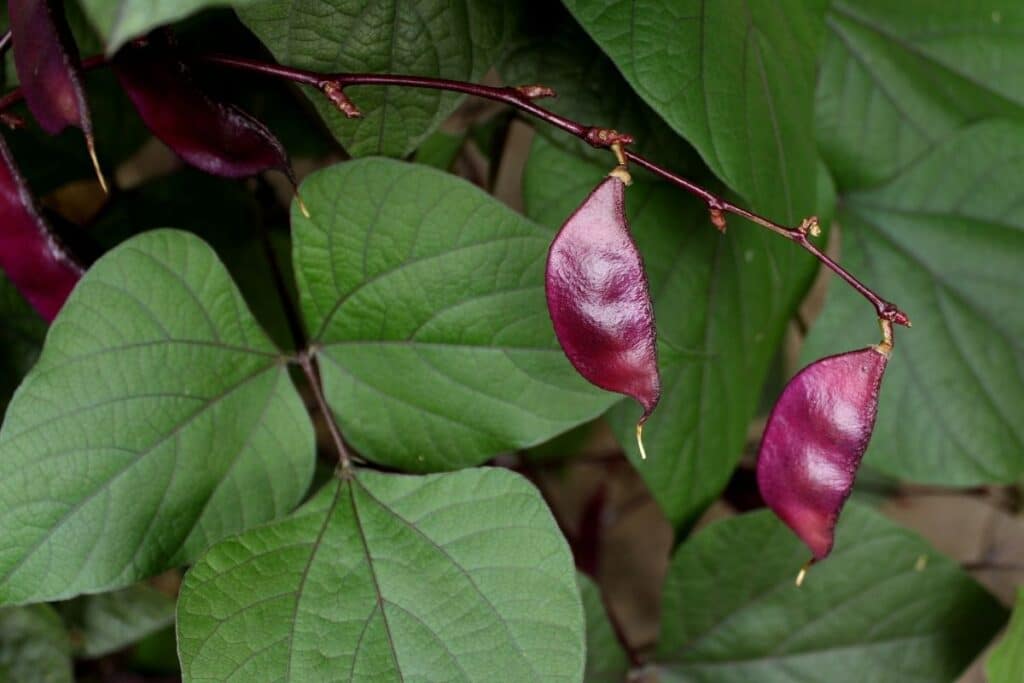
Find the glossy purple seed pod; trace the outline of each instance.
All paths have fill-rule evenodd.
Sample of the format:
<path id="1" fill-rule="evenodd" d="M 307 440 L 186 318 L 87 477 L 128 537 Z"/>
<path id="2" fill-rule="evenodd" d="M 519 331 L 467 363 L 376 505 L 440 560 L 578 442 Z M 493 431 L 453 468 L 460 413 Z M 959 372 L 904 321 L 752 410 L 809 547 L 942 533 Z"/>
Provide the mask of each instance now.
<path id="1" fill-rule="evenodd" d="M 47 322 L 51 322 L 82 275 L 82 270 L 65 251 L 38 212 L 28 188 L 17 168 L 5 142 L 0 137 L 0 267 L 21 294 Z"/>
<path id="2" fill-rule="evenodd" d="M 52 0 L 8 0 L 8 10 L 12 39 L 12 47 L 15 66 L 27 106 L 46 133 L 55 134 L 70 126 L 79 127 L 88 134 L 92 129 L 79 71 L 77 51 L 68 31 L 65 20 Z"/>
<path id="3" fill-rule="evenodd" d="M 631 237 L 624 207 L 625 180 L 613 174 L 604 180 L 568 219 L 555 238 L 549 250 L 546 272 L 546 292 L 548 307 L 557 338 L 569 360 L 583 377 L 600 388 L 634 397 L 644 409 L 641 425 L 654 409 L 660 397 L 660 379 L 657 366 L 655 324 L 647 280 L 641 257 Z"/>
<path id="4" fill-rule="evenodd" d="M 282 144 L 266 126 L 234 105 L 215 99 L 195 82 L 188 67 L 177 55 L 169 39 L 157 34 L 123 48 L 113 62 L 113 70 L 149 130 L 189 164 L 207 173 L 230 178 L 248 177 L 273 168 L 285 173 L 293 185 L 297 183 L 286 152 Z"/>
<path id="5" fill-rule="evenodd" d="M 59 3 L 52 0 L 9 0 L 8 7 L 14 63 L 26 104 L 44 131 L 52 135 L 60 132 L 69 126 L 75 126 L 82 130 L 99 180 L 105 191 L 106 184 L 97 160 L 90 113 L 82 84 L 77 49 Z"/>
<path id="6" fill-rule="evenodd" d="M 758 485 L 764 501 L 809 547 L 816 561 L 825 558 L 832 549 L 835 526 L 841 509 L 852 490 L 857 470 L 869 442 L 875 422 L 880 388 L 890 346 L 884 344 L 821 359 L 804 368 L 787 385 L 769 417 L 760 448 L 757 466 Z"/>

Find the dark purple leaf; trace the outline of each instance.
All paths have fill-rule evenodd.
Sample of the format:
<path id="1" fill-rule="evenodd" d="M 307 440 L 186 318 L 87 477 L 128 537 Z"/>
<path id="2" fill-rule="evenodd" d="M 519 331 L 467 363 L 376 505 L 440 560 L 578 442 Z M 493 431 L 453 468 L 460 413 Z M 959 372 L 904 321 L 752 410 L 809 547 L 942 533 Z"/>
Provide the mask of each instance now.
<path id="1" fill-rule="evenodd" d="M 27 106 L 42 128 L 49 134 L 56 134 L 70 126 L 78 127 L 83 131 L 98 178 L 106 192 L 106 184 L 97 160 L 91 120 L 81 80 L 77 48 L 68 28 L 66 20 L 57 3 L 52 0 L 9 0 L 8 9 L 14 61 L 20 84 Z"/>
<path id="2" fill-rule="evenodd" d="M 52 321 L 82 274 L 82 270 L 65 251 L 38 212 L 27 186 L 19 173 L 5 142 L 0 137 L 0 234 L 0 267 L 26 300 L 48 321 Z"/>
<path id="3" fill-rule="evenodd" d="M 805 368 L 789 382 L 771 413 L 761 444 L 757 466 L 758 484 L 765 502 L 808 545 L 816 561 L 825 558 L 832 549 L 834 528 L 841 509 L 851 492 L 856 473 L 871 436 L 877 411 L 879 391 L 888 356 L 886 348 L 880 345 L 821 359 Z"/>
<path id="4" fill-rule="evenodd" d="M 296 181 L 284 147 L 266 126 L 234 105 L 216 99 L 200 87 L 192 77 L 188 66 L 179 58 L 166 38 L 158 35 L 126 47 L 119 52 L 113 63 L 114 71 L 148 128 L 186 162 L 210 174 L 233 178 L 247 177 L 271 169 L 276 169 L 285 173 L 294 185 Z"/>
<path id="5" fill-rule="evenodd" d="M 551 246 L 547 260 L 546 283 L 547 302 L 557 338 L 570 361 L 582 376 L 600 388 L 634 397 L 644 409 L 641 426 L 660 399 L 660 381 L 657 365 L 654 320 L 647 280 L 640 255 L 630 235 L 624 207 L 625 182 L 614 174 L 605 179 L 587 198 L 562 227 Z"/>

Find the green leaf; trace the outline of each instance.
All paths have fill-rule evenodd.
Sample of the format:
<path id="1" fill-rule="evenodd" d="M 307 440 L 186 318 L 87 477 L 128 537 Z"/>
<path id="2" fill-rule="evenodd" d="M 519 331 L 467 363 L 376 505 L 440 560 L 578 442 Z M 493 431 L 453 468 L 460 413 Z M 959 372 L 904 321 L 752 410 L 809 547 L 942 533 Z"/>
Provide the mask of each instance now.
<path id="1" fill-rule="evenodd" d="M 28 681 L 35 683 L 73 683 L 70 641 L 59 617 L 50 605 L 33 605 L 31 606 L 0 609 L 0 683 L 22 683 Z"/>
<path id="2" fill-rule="evenodd" d="M 991 654 L 986 666 L 986 672 L 990 683 L 1018 683 L 1024 679 L 1024 588 L 1018 594 L 1017 603 L 1009 626 L 996 649 Z"/>
<path id="3" fill-rule="evenodd" d="M 679 528 L 692 521 L 722 491 L 742 453 L 748 425 L 757 407 L 762 386 L 787 321 L 814 273 L 815 261 L 792 244 L 760 229 L 736 221 L 725 237 L 713 229 L 703 206 L 676 187 L 638 177 L 625 196 L 633 235 L 645 259 L 655 309 L 663 392 L 660 404 L 645 426 L 644 436 L 649 458 L 641 462 L 635 443 L 635 424 L 642 411 L 631 401 L 620 402 L 608 416 L 622 444 L 668 518 Z M 553 227 L 561 225 L 608 169 L 592 165 L 557 149 L 541 138 L 535 141 L 523 181 L 527 215 Z"/>
<path id="4" fill-rule="evenodd" d="M 195 557 L 203 548 L 226 535 L 288 512 L 301 499 L 312 476 L 314 444 L 308 415 L 290 380 L 286 363 L 246 309 L 239 292 L 210 248 L 190 234 L 167 230 L 151 232 L 124 243 L 100 260 L 83 278 L 50 329 L 40 359 L 12 400 L 0 436 L 0 600 L 6 604 L 59 598 L 120 587 Z"/>
<path id="5" fill-rule="evenodd" d="M 77 0 L 93 26 L 104 39 L 107 46 L 107 54 L 112 55 L 128 40 L 145 34 L 157 27 L 177 21 L 205 8 L 231 6 L 238 8 L 253 4 L 259 0 Z"/>
<path id="6" fill-rule="evenodd" d="M 851 502 L 844 511 L 837 530 L 837 546 L 829 558 L 811 568 L 801 588 L 793 580 L 808 554 L 805 546 L 768 511 L 750 513 L 713 524 L 683 545 L 672 559 L 664 591 L 662 630 L 656 658 L 661 681 L 732 683 L 786 683 L 886 681 L 952 681 L 975 658 L 1005 621 L 1005 610 L 967 574 L 920 539 L 866 507 Z"/>
<path id="7" fill-rule="evenodd" d="M 621 683 L 626 680 L 630 666 L 630 660 L 621 645 L 610 622 L 601 596 L 600 589 L 593 581 L 583 574 L 577 573 L 577 579 L 583 603 L 586 620 L 586 663 L 584 679 L 585 683 Z"/>
<path id="8" fill-rule="evenodd" d="M 579 681 L 584 669 L 583 616 L 569 549 L 539 493 L 522 478 L 502 469 L 478 469 L 443 475 L 409 476 L 365 472 L 327 485 L 310 503 L 288 518 L 216 545 L 187 573 L 178 607 L 179 647 L 185 681 L 283 680 L 383 681 L 420 680 L 475 681 Z"/>
<path id="9" fill-rule="evenodd" d="M 294 264 L 303 314 L 320 362 L 326 396 L 346 436 L 366 457 L 402 469 L 419 471 L 475 465 L 500 452 L 534 445 L 600 414 L 616 397 L 592 387 L 576 374 L 556 342 L 547 311 L 544 289 L 544 266 L 551 233 L 519 215 L 467 182 L 430 168 L 380 158 L 339 164 L 309 177 L 300 189 L 313 217 L 307 220 L 293 207 Z"/>
<path id="10" fill-rule="evenodd" d="M 994 121 L 969 127 L 926 155 L 882 187 L 845 196 L 840 214 L 843 264 L 904 309 L 913 320 L 913 329 L 896 331 L 896 346 L 883 383 L 878 418 L 866 461 L 886 473 L 900 478 L 945 485 L 963 485 L 1015 481 L 1024 471 L 1024 426 L 1015 407 L 1024 404 L 1024 311 L 1018 299 L 1024 283 L 1019 254 L 1024 253 L 1024 221 L 1018 208 L 1024 200 L 1024 124 Z M 876 341 L 871 308 L 849 288 L 834 286 L 823 314 L 810 333 L 803 356 L 806 361 Z"/>
<path id="11" fill-rule="evenodd" d="M 175 600 L 145 584 L 137 584 L 118 591 L 80 597 L 61 606 L 61 611 L 71 628 L 77 654 L 86 658 L 96 658 L 118 651 L 174 623 Z"/>
<path id="12" fill-rule="evenodd" d="M 564 2 L 591 36 L 612 59 L 630 84 L 672 127 L 694 145 L 711 169 L 758 211 L 780 222 L 794 224 L 814 210 L 817 154 L 813 137 L 813 99 L 818 40 L 824 14 L 825 0 L 781 0 L 769 3 L 734 0 L 568 0 Z"/>
<path id="13" fill-rule="evenodd" d="M 988 0 L 977 2 L 949 2 L 945 0 L 911 0 L 895 3 L 885 0 L 834 0 L 826 19 L 826 31 L 816 96 L 816 125 L 819 148 L 842 188 L 862 188 L 883 182 L 964 125 L 992 115 L 1022 115 L 1024 102 L 1024 50 L 1019 37 L 1024 28 L 1024 5 Z"/>
<path id="14" fill-rule="evenodd" d="M 46 330 L 46 324 L 20 295 L 12 283 L 0 272 L 0 320 L 4 321 L 0 329 L 0 418 L 2 418 L 12 393 L 35 361 L 44 338 Z"/>
<path id="15" fill-rule="evenodd" d="M 611 128 L 632 134 L 636 141 L 630 148 L 680 172 L 692 172 L 702 166 L 693 149 L 681 138 L 633 91 L 612 62 L 559 4 L 540 0 L 529 3 L 515 46 L 498 66 L 506 84 L 542 84 L 554 89 L 559 97 L 539 102 L 545 107 L 559 114 L 591 125 Z M 537 131 L 561 148 L 604 164 L 613 164 L 613 158 L 607 149 L 596 149 L 579 139 L 552 126 L 538 124 Z"/>
<path id="16" fill-rule="evenodd" d="M 502 54 L 517 13 L 516 4 L 469 0 L 458 3 L 429 0 L 411 3 L 358 0 L 271 0 L 239 9 L 239 16 L 282 64 L 324 72 L 361 72 L 407 74 L 470 81 L 478 81 Z M 346 92 L 364 115 L 359 119 L 346 119 L 318 90 L 305 90 L 335 136 L 352 156 L 379 154 L 403 157 L 411 152 L 457 107 L 459 96 L 434 90 L 374 86 L 349 88 Z"/>

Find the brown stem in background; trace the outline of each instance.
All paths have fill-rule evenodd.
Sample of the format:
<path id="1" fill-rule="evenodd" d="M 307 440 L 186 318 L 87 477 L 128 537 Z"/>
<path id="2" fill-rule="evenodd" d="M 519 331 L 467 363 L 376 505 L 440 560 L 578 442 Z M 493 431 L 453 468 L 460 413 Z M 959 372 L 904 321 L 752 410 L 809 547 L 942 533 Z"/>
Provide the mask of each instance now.
<path id="1" fill-rule="evenodd" d="M 339 467 L 343 476 L 351 472 L 352 464 L 352 457 L 344 441 L 338 424 L 324 396 L 318 369 L 314 358 L 309 351 L 304 351 L 298 355 L 299 363 L 309 383 L 319 409 L 325 420 L 339 457 Z"/>
<path id="2" fill-rule="evenodd" d="M 265 75 L 318 89 L 349 118 L 361 117 L 359 109 L 345 94 L 344 89 L 351 86 L 392 86 L 439 90 L 460 93 L 507 104 L 571 134 L 597 148 L 611 148 L 615 145 L 627 145 L 633 142 L 632 136 L 611 129 L 585 125 L 557 114 L 534 103 L 534 98 L 554 96 L 554 91 L 543 86 L 496 87 L 446 79 L 394 74 L 365 74 L 353 73 L 327 74 L 232 56 L 215 54 L 204 54 L 193 57 L 194 61 Z M 739 216 L 786 238 L 802 247 L 870 302 L 879 318 L 897 324 L 910 326 L 909 317 L 895 305 L 882 298 L 822 251 L 808 238 L 819 233 L 816 217 L 805 219 L 798 227 L 787 227 L 745 209 L 662 167 L 627 148 L 624 154 L 630 161 L 701 199 L 708 208 L 712 222 L 720 231 L 725 229 L 724 212 Z M 17 88 L 0 99 L 0 113 L 23 98 Z M 107 62 L 102 54 L 83 60 L 81 68 L 88 71 Z"/>

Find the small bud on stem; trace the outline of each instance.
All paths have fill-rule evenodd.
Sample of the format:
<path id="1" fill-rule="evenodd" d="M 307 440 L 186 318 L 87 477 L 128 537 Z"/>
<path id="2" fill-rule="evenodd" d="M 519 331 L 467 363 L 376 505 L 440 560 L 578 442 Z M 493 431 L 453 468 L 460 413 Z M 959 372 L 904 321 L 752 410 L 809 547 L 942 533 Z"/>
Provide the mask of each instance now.
<path id="1" fill-rule="evenodd" d="M 514 88 L 515 91 L 528 100 L 547 98 L 553 98 L 557 97 L 557 93 L 552 88 L 537 84 L 530 84 L 528 85 L 521 85 Z"/>

